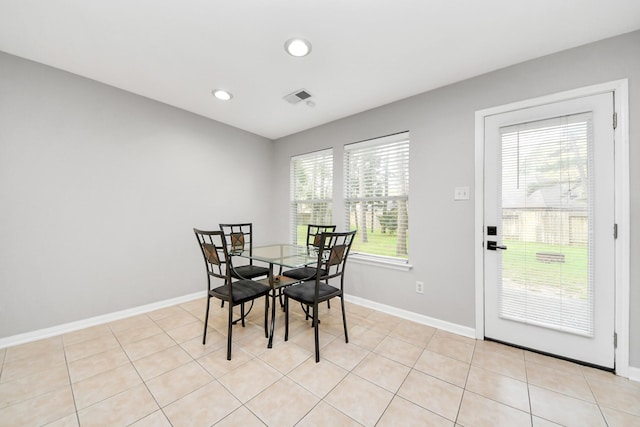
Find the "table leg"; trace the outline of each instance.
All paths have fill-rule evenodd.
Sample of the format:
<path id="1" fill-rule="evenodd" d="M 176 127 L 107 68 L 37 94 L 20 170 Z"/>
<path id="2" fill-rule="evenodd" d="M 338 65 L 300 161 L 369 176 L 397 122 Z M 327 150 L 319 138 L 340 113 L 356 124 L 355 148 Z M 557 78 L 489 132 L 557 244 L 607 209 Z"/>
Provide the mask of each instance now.
<path id="1" fill-rule="evenodd" d="M 274 286 L 273 268 L 273 264 L 271 262 L 269 265 L 269 283 L 271 290 L 271 296 L 272 300 L 271 309 L 271 322 L 270 331 L 269 335 L 268 348 L 272 348 L 274 332 L 275 328 L 275 318 L 276 312 L 275 308 L 277 295 L 276 294 L 276 290 Z"/>

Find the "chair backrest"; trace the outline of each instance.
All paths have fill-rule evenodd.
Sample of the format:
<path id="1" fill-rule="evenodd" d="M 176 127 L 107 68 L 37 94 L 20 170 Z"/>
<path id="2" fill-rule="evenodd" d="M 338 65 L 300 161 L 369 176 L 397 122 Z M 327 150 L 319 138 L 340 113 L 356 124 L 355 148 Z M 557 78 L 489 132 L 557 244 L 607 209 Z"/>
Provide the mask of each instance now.
<path id="1" fill-rule="evenodd" d="M 319 247 L 316 280 L 317 283 L 341 276 L 341 288 L 343 284 L 343 276 L 346 263 L 352 243 L 356 234 L 357 230 L 347 232 L 338 232 L 322 233 L 320 238 Z"/>
<path id="2" fill-rule="evenodd" d="M 219 224 L 220 230 L 223 232 L 227 246 L 228 253 L 233 254 L 240 253 L 248 249 L 250 256 L 252 253 L 252 223 L 238 223 L 236 224 Z"/>
<path id="3" fill-rule="evenodd" d="M 218 230 L 214 231 L 207 231 L 199 230 L 194 228 L 194 232 L 198 241 L 203 257 L 208 275 L 209 287 L 210 289 L 210 277 L 213 276 L 224 280 L 230 284 L 230 273 L 227 262 L 228 258 L 228 251 L 225 236 L 223 232 Z"/>
<path id="4" fill-rule="evenodd" d="M 307 247 L 317 249 L 319 248 L 320 239 L 321 233 L 334 232 L 336 228 L 336 225 L 320 225 L 308 224 L 307 240 L 306 241 Z"/>

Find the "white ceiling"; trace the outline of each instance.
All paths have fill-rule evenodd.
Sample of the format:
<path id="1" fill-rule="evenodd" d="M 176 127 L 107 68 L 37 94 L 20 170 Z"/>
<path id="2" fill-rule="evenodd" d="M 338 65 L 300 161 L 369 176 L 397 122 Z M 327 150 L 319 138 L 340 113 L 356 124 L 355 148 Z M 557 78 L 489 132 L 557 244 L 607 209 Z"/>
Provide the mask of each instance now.
<path id="1" fill-rule="evenodd" d="M 270 138 L 275 139 L 502 67 L 597 40 L 640 29 L 640 0 L 189 0 L 0 0 L 0 50 L 87 77 Z M 314 51 L 306 58 L 293 58 L 284 52 L 284 42 L 295 35 L 311 40 Z M 304 87 L 314 96 L 315 107 L 288 104 L 281 97 Z M 226 88 L 235 96 L 225 103 L 210 95 L 213 88 Z"/>

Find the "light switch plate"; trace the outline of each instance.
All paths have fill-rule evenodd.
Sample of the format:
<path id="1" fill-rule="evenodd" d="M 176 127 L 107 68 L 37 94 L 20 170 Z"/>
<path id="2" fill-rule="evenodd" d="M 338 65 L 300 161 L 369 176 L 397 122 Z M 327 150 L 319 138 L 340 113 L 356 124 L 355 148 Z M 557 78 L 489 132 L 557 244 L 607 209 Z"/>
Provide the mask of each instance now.
<path id="1" fill-rule="evenodd" d="M 455 187 L 454 196 L 454 200 L 458 201 L 459 200 L 469 200 L 470 198 L 470 192 L 469 187 Z"/>

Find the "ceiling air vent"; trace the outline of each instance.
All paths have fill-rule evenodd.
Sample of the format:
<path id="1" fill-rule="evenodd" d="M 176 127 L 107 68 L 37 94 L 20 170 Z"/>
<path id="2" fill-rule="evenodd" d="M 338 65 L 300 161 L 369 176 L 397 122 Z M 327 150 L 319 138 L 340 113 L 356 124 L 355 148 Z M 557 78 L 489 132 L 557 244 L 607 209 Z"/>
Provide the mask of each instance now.
<path id="1" fill-rule="evenodd" d="M 291 104 L 296 104 L 301 101 L 311 98 L 312 95 L 307 91 L 305 89 L 301 89 L 294 92 L 283 97 L 283 99 Z"/>

